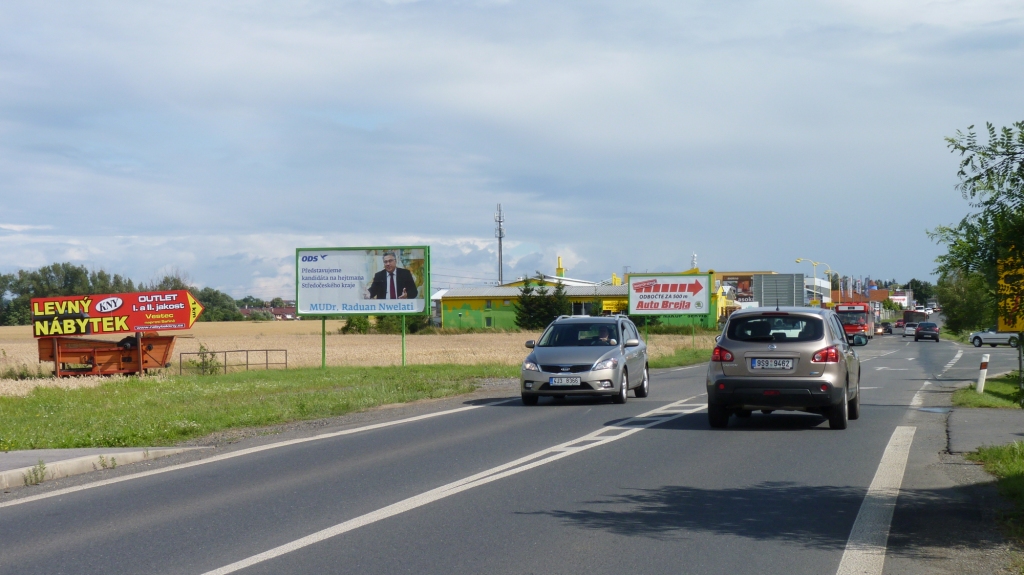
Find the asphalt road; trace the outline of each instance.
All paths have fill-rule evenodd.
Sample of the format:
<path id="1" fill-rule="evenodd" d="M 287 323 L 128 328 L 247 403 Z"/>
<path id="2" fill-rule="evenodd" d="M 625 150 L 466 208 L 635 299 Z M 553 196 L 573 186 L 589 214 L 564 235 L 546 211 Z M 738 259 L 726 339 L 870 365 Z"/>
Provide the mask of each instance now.
<path id="1" fill-rule="evenodd" d="M 949 510 L 935 503 L 952 495 L 954 484 L 933 469 L 946 442 L 944 416 L 931 395 L 948 382 L 975 378 L 982 352 L 992 354 L 990 372 L 1014 370 L 1016 350 L 914 341 L 896 336 L 877 337 L 858 352 L 863 362 L 862 416 L 845 431 L 832 431 L 821 416 L 781 412 L 731 420 L 728 430 L 709 430 L 703 403 L 705 365 L 654 373 L 651 397 L 617 405 L 595 400 L 542 400 L 539 406 L 526 408 L 506 394 L 440 411 L 423 407 L 425 417 L 364 430 L 351 426 L 328 430 L 342 434 L 275 447 L 275 436 L 259 440 L 263 447 L 206 463 L 154 468 L 142 477 L 125 469 L 118 482 L 104 485 L 79 481 L 72 492 L 16 490 L 0 501 L 0 574 L 225 573 L 518 573 L 679 573 L 712 574 L 758 573 L 817 574 L 839 572 L 852 533 L 881 542 L 885 573 L 932 573 L 956 535 L 936 535 L 929 526 Z M 901 488 L 891 523 L 887 520 L 885 478 Z M 900 456 L 900 437 L 910 449 Z"/>

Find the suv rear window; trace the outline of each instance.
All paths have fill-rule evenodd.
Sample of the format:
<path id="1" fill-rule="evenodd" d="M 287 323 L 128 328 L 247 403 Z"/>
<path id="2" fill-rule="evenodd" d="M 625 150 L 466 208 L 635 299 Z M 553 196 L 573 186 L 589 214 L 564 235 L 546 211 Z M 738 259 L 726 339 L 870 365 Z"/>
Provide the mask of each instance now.
<path id="1" fill-rule="evenodd" d="M 923 322 L 918 325 L 919 328 L 937 328 L 937 324 L 929 322 Z"/>
<path id="2" fill-rule="evenodd" d="M 552 325 L 542 336 L 537 345 L 541 347 L 592 346 L 611 346 L 620 341 L 616 324 L 609 322 L 591 323 L 573 322 Z"/>
<path id="3" fill-rule="evenodd" d="M 751 315 L 731 319 L 727 331 L 727 338 L 735 341 L 783 341 L 792 342 L 813 341 L 822 339 L 824 334 L 824 324 L 820 318 L 801 316 L 765 316 Z"/>

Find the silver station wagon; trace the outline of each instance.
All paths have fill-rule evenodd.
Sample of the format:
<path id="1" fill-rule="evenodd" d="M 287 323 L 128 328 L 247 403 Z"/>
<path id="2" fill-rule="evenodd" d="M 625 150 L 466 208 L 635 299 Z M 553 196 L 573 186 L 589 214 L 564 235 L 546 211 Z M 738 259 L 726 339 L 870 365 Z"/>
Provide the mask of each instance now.
<path id="1" fill-rule="evenodd" d="M 524 405 L 536 405 L 541 396 L 563 397 L 578 395 L 594 395 L 611 397 L 615 403 L 626 403 L 630 388 L 639 399 L 649 395 L 649 379 L 646 344 L 639 336 L 636 326 L 624 316 L 581 317 L 561 316 L 548 326 L 538 341 L 526 341 L 526 347 L 533 349 L 521 366 L 521 394 Z"/>
<path id="2" fill-rule="evenodd" d="M 708 415 L 710 427 L 726 428 L 730 416 L 749 417 L 755 409 L 767 414 L 777 410 L 793 410 L 827 415 L 831 429 L 846 429 L 848 420 L 859 418 L 860 361 L 852 346 L 867 345 L 868 337 L 860 335 L 847 336 L 837 315 L 832 310 L 806 307 L 776 308 L 761 307 L 736 311 L 730 316 L 713 352 L 707 375 Z"/>

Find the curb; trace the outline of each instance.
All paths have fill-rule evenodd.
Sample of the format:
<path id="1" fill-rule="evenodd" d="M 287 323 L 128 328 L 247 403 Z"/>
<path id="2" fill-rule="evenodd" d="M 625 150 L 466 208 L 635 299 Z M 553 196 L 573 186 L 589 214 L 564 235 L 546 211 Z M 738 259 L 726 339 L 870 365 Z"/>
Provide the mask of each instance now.
<path id="1" fill-rule="evenodd" d="M 161 448 L 119 453 L 91 455 L 46 464 L 39 482 L 81 474 L 101 469 L 112 468 L 119 466 L 178 454 L 189 450 L 205 448 Z M 36 465 L 27 467 L 0 472 L 0 488 L 6 489 L 11 487 L 29 484 L 29 478 L 34 473 L 38 473 Z"/>

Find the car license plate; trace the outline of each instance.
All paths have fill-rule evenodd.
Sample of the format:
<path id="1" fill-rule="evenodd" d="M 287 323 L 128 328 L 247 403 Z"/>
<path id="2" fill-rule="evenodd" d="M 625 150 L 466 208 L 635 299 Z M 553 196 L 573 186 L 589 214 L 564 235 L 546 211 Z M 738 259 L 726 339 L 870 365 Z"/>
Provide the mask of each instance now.
<path id="1" fill-rule="evenodd" d="M 581 384 L 581 377 L 551 377 L 549 380 L 549 384 L 552 386 L 577 386 Z"/>
<path id="2" fill-rule="evenodd" d="M 769 369 L 788 370 L 793 368 L 793 359 L 751 359 L 751 369 Z"/>

